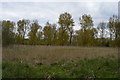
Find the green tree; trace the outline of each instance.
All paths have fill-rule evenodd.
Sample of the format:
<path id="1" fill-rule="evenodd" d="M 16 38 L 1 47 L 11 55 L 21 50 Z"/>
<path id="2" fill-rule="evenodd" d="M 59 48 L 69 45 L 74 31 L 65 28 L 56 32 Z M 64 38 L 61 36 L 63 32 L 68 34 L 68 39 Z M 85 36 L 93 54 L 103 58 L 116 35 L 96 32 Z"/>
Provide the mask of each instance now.
<path id="1" fill-rule="evenodd" d="M 105 35 L 106 23 L 104 22 L 100 22 L 98 26 L 97 27 L 97 28 L 100 33 L 100 37 L 103 38 L 105 37 Z"/>
<path id="2" fill-rule="evenodd" d="M 57 44 L 57 27 L 56 29 L 57 25 L 55 24 L 51 24 L 52 30 L 52 36 L 53 34 L 52 39 L 52 44 L 55 45 Z"/>
<path id="3" fill-rule="evenodd" d="M 117 30 L 118 28 L 117 33 L 117 46 L 120 47 L 120 21 L 118 21 L 117 26 Z"/>
<path id="4" fill-rule="evenodd" d="M 2 45 L 2 21 L 0 21 L 0 48 Z"/>
<path id="5" fill-rule="evenodd" d="M 83 31 L 87 31 L 85 30 L 93 28 L 93 24 L 94 26 L 92 18 L 90 15 L 85 14 L 83 15 L 81 16 L 83 17 L 79 18 L 79 19 L 81 27 L 82 30 L 83 28 Z"/>
<path id="6" fill-rule="evenodd" d="M 113 46 L 118 46 L 120 43 L 119 44 L 120 34 L 120 26 L 119 28 L 120 24 L 118 17 L 119 16 L 113 15 L 114 16 L 110 17 L 108 25 L 109 30 L 110 34 L 110 45 Z"/>
<path id="7" fill-rule="evenodd" d="M 59 31 L 61 34 L 61 41 L 62 39 L 64 43 L 64 36 L 63 38 L 64 34 L 64 32 L 67 37 L 66 33 L 69 32 L 69 44 L 73 43 L 72 42 L 73 29 L 74 23 L 74 22 L 72 18 L 71 14 L 70 14 L 66 12 L 62 14 L 60 14 L 58 24 L 59 22 L 59 24 L 61 28 L 59 29 L 60 31 Z M 61 30 L 63 32 L 60 32 Z M 67 38 L 66 37 L 66 39 L 67 39 Z M 63 44 L 63 43 L 62 42 L 62 44 Z"/>
<path id="8" fill-rule="evenodd" d="M 81 29 L 77 31 L 76 32 L 77 41 L 77 45 L 84 46 L 96 46 L 96 40 L 98 32 L 96 29 L 97 28 L 92 28 L 94 29 L 88 29 L 85 31 L 82 30 L 84 29 Z M 85 39 L 86 39 L 86 40 L 85 41 Z"/>
<path id="9" fill-rule="evenodd" d="M 17 38 L 18 42 L 17 40 L 18 43 L 23 43 L 24 45 L 24 40 L 27 35 L 27 34 L 29 31 L 29 27 L 30 21 L 28 20 L 22 19 L 24 20 L 19 20 L 17 23 L 18 29 L 17 27 L 18 35 L 17 36 L 18 40 Z"/>
<path id="10" fill-rule="evenodd" d="M 37 19 L 35 22 L 34 20 L 30 27 L 30 31 L 28 35 L 29 35 L 29 40 L 30 44 L 40 44 L 41 39 L 42 35 L 41 29 L 43 28 L 39 25 Z"/>
<path id="11" fill-rule="evenodd" d="M 106 34 L 105 35 L 107 27 L 105 22 L 100 22 L 97 27 L 98 30 L 100 35 L 99 43 L 101 43 L 98 45 L 103 46 L 109 45 L 106 43 L 106 36 L 105 38 Z"/>
<path id="12" fill-rule="evenodd" d="M 43 29 L 44 38 L 45 44 L 49 45 L 54 44 L 56 44 L 56 31 L 57 33 L 56 28 L 56 24 L 50 24 L 48 21 Z"/>
<path id="13" fill-rule="evenodd" d="M 78 45 L 87 46 L 93 46 L 94 45 L 94 41 L 97 33 L 97 31 L 94 27 L 93 29 L 93 21 L 91 16 L 89 15 L 84 14 L 84 16 L 83 14 L 81 18 L 79 18 L 79 19 L 81 27 L 81 28 L 78 32 L 77 30 L 77 35 L 78 39 L 77 37 Z"/>
<path id="14" fill-rule="evenodd" d="M 115 21 L 114 23 L 114 18 L 110 17 L 108 24 L 110 35 L 110 39 L 111 41 L 113 39 L 114 31 L 115 33 L 114 29 L 115 31 L 114 26 L 113 28 Z"/>
<path id="15" fill-rule="evenodd" d="M 60 45 L 67 45 L 68 44 L 69 36 L 68 32 L 63 29 L 63 27 L 59 27 L 61 28 L 58 28 L 57 37 L 57 44 Z"/>
<path id="16" fill-rule="evenodd" d="M 84 34 L 83 29 L 79 29 L 81 30 L 77 30 L 76 33 L 76 44 L 82 46 L 84 45 L 84 39 L 83 41 Z"/>
<path id="17" fill-rule="evenodd" d="M 42 28 L 41 26 L 38 30 L 37 35 L 36 33 L 37 37 L 37 44 L 43 44 L 42 37 L 43 35 Z"/>
<path id="18" fill-rule="evenodd" d="M 3 46 L 6 46 L 14 43 L 14 39 L 15 35 L 13 31 L 14 29 L 15 23 L 8 20 L 9 21 L 2 21 L 2 42 Z"/>

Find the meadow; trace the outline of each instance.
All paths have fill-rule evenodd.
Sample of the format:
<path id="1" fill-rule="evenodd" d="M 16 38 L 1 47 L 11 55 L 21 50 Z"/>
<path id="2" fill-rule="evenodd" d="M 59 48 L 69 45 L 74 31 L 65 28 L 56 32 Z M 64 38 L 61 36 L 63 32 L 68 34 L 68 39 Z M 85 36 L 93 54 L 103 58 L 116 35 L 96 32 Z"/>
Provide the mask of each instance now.
<path id="1" fill-rule="evenodd" d="M 106 47 L 88 47 L 70 46 L 53 46 L 29 45 L 11 45 L 13 46 L 3 47 L 2 52 L 3 66 L 2 64 L 3 75 L 2 73 L 3 78 L 47 78 L 45 79 L 54 78 L 83 78 L 87 79 L 94 78 L 117 78 L 119 77 L 118 72 L 118 48 Z"/>

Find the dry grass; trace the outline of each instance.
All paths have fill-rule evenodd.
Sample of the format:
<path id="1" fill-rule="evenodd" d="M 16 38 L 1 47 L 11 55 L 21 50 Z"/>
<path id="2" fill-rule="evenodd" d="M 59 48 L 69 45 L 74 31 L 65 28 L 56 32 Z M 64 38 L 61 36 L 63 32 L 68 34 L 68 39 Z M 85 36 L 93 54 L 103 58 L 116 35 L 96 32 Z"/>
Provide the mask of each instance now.
<path id="1" fill-rule="evenodd" d="M 15 46 L 10 46 L 6 48 L 3 48 L 3 56 L 2 54 L 3 61 L 15 61 L 26 62 L 30 64 L 39 63 L 49 64 L 59 61 L 64 60 L 68 61 L 66 60 L 84 59 L 86 58 L 87 59 L 102 57 L 117 57 L 118 53 L 118 52 L 117 48 L 113 48 L 101 47 L 83 47 L 67 46 L 38 46 L 22 45 L 13 45 Z"/>

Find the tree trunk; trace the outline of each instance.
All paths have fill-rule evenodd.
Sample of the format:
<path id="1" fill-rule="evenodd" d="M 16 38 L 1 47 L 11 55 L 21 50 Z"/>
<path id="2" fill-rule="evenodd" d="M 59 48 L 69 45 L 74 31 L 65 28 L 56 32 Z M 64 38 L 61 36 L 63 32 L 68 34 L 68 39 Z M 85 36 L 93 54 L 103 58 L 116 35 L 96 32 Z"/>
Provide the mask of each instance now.
<path id="1" fill-rule="evenodd" d="M 72 33 L 74 32 L 70 32 L 70 39 L 69 43 L 71 46 L 72 42 Z"/>

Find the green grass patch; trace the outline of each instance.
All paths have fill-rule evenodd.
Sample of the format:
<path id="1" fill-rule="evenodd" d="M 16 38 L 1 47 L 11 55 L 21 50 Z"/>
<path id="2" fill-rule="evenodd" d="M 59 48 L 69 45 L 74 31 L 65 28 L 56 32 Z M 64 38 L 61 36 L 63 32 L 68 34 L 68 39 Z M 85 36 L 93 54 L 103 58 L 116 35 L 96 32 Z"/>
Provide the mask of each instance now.
<path id="1" fill-rule="evenodd" d="M 5 78 L 118 78 L 118 60 L 114 58 L 108 59 L 110 58 L 101 58 L 97 59 L 89 59 L 81 60 L 67 61 L 63 61 L 51 64 L 52 65 L 30 65 L 23 63 L 7 62 L 3 62 L 2 68 L 3 72 L 2 77 Z"/>

